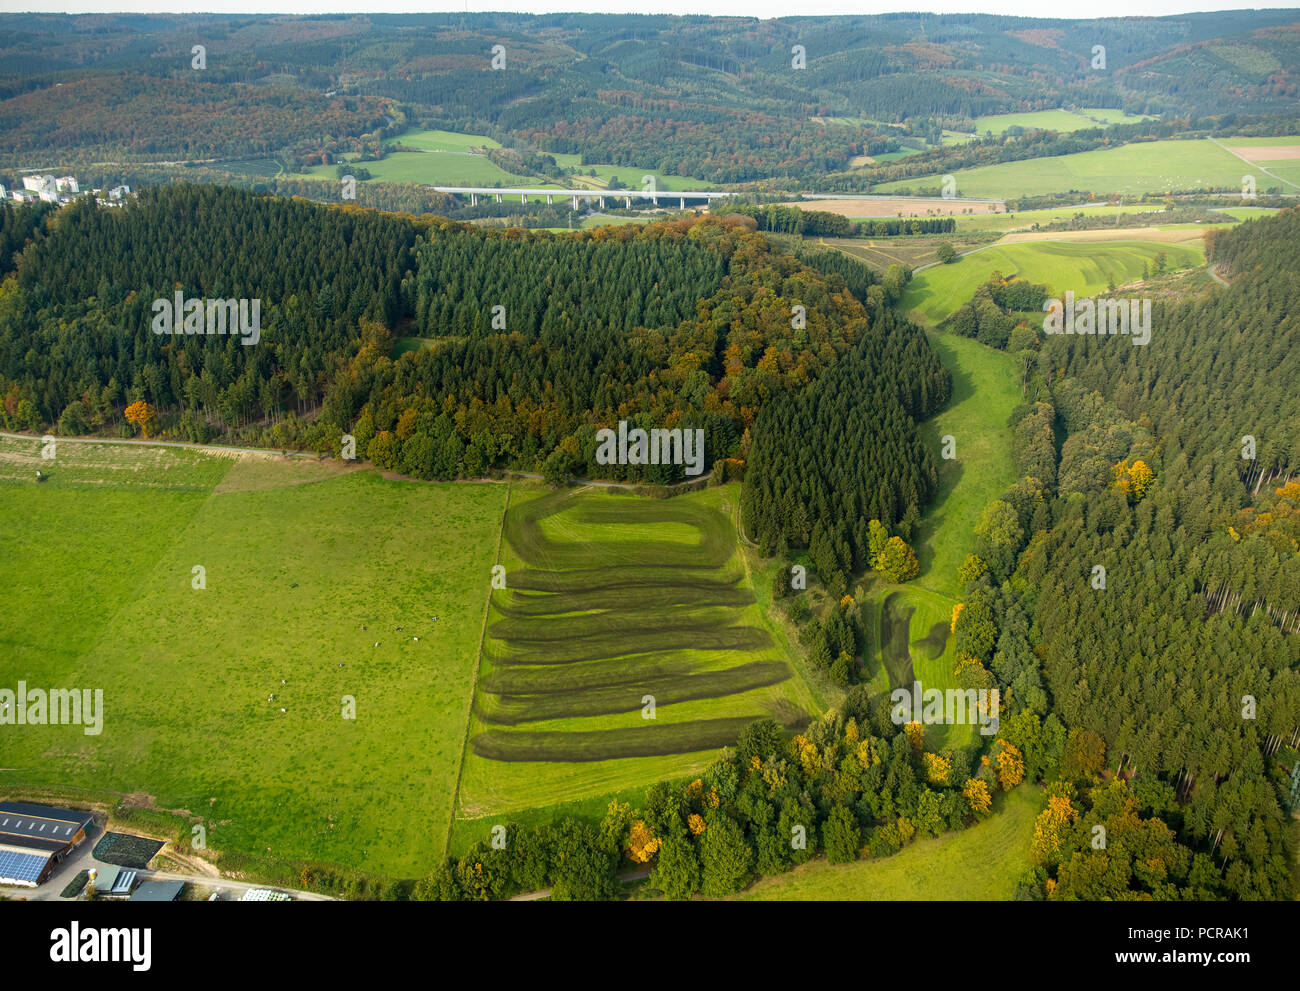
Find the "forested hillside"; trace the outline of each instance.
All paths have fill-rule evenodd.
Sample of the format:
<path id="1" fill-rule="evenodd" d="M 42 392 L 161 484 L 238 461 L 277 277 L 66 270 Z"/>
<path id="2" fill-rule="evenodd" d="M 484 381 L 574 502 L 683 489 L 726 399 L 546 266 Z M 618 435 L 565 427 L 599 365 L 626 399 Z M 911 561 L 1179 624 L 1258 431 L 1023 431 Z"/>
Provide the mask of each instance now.
<path id="1" fill-rule="evenodd" d="M 465 13 L 311 17 L 262 16 L 4 15 L 0 24 L 8 43 L 0 63 L 0 167 L 23 167 L 31 156 L 58 154 L 65 163 L 267 157 L 292 166 L 331 164 L 343 153 L 382 154 L 382 144 L 410 123 L 486 134 L 520 149 L 582 156 L 583 162 L 633 166 L 720 182 L 748 182 L 777 177 L 804 179 L 849 168 L 855 158 L 939 144 L 945 128 L 970 133 L 981 115 L 1062 107 L 1106 108 L 1178 118 L 1293 112 L 1297 95 L 1294 14 L 1286 11 L 1243 11 L 1146 18 L 1056 20 L 969 14 L 939 16 L 915 13 L 769 20 L 715 17 L 471 14 Z M 191 59 L 195 43 L 206 49 L 201 69 Z M 1105 66 L 1093 66 L 1094 46 L 1105 47 Z M 498 44 L 506 62 L 491 63 Z"/>
<path id="2" fill-rule="evenodd" d="M 763 405 L 801 391 L 851 355 L 851 375 L 889 378 L 888 412 L 871 420 L 904 457 L 916 456 L 908 413 L 942 400 L 944 375 L 920 338 L 886 314 L 887 295 L 865 267 L 821 257 L 826 272 L 774 247 L 743 225 L 705 218 L 563 235 L 489 231 L 461 224 L 254 196 L 233 189 L 177 186 L 147 189 L 136 204 L 117 211 L 82 201 L 58 213 L 6 208 L 0 232 L 14 244 L 27 240 L 0 295 L 0 386 L 8 428 L 134 432 L 122 415 L 128 403 L 146 402 L 154 414 L 149 427 L 180 438 L 338 451 L 343 433 L 355 435 L 358 455 L 418 477 L 449 478 L 497 467 L 671 482 L 682 478 L 682 465 L 597 465 L 596 430 L 624 419 L 646 428 L 703 428 L 706 464 L 747 454 L 748 431 Z M 159 335 L 152 330 L 153 304 L 180 291 L 185 298 L 260 299 L 262 332 L 256 344 L 209 334 Z M 924 498 L 927 486 L 900 466 L 906 479 L 887 503 L 903 507 Z M 414 344 L 394 360 L 395 338 Z M 829 421 L 801 429 L 831 430 Z"/>
<path id="3" fill-rule="evenodd" d="M 967 561 L 965 603 L 955 624 L 959 649 L 986 664 L 1007 693 L 1003 736 L 1020 747 L 1054 796 L 1041 822 L 1027 896 L 1065 898 L 1190 897 L 1290 898 L 1293 849 L 1285 828 L 1283 768 L 1272 756 L 1300 734 L 1300 560 L 1294 515 L 1300 507 L 1293 393 L 1300 369 L 1294 349 L 1300 213 L 1291 210 L 1217 236 L 1212 256 L 1238 275 L 1230 287 L 1176 304 L 1157 304 L 1150 347 L 1119 346 L 1113 337 L 1055 337 L 1042 347 L 1025 404 L 1017 413 L 1018 433 L 1034 438 L 1058 419 L 1065 433 L 1056 485 L 1050 448 L 1027 442 L 1020 452 L 1026 478 L 987 509 L 978 532 L 980 555 Z M 1253 459 L 1243 457 L 1247 434 L 1257 442 Z M 1095 826 L 1104 826 L 1107 846 L 1097 847 Z"/>

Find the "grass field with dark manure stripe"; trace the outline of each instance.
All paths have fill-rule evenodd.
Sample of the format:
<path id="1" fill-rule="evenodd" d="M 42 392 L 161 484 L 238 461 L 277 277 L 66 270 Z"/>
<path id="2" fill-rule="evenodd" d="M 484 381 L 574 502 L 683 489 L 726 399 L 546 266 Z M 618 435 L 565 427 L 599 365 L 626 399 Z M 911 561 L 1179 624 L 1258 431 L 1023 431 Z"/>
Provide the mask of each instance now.
<path id="1" fill-rule="evenodd" d="M 699 662 L 686 652 L 664 652 L 660 655 L 644 654 L 630 658 L 589 663 L 576 663 L 559 667 L 522 665 L 514 667 L 506 667 L 480 678 L 479 690 L 499 695 L 532 694 L 550 692 L 565 692 L 583 688 L 592 688 L 633 681 L 639 678 L 668 677 L 690 673 L 697 668 Z"/>
<path id="2" fill-rule="evenodd" d="M 777 683 L 789 677 L 790 673 L 785 661 L 773 661 L 759 661 L 718 671 L 651 677 L 600 686 L 522 694 L 498 694 L 496 703 L 485 703 L 480 713 L 486 721 L 498 724 L 512 725 L 548 719 L 626 712 L 640 710 L 646 695 L 653 696 L 657 706 L 733 694 Z"/>
<path id="3" fill-rule="evenodd" d="M 520 590 L 554 592 L 574 592 L 582 595 L 591 594 L 598 589 L 635 588 L 640 589 L 666 587 L 706 591 L 733 586 L 742 579 L 742 572 L 738 569 L 714 569 L 665 565 L 644 565 L 633 570 L 617 567 L 572 570 L 563 572 L 545 571 L 529 568 L 522 568 L 508 572 L 507 583 L 509 590 Z"/>
<path id="4" fill-rule="evenodd" d="M 706 749 L 715 750 L 734 743 L 743 729 L 756 717 L 733 717 L 658 726 L 585 732 L 537 732 L 525 731 L 505 733 L 493 730 L 479 734 L 470 741 L 477 754 L 498 761 L 590 762 L 627 757 L 648 757 L 678 754 Z"/>
<path id="5" fill-rule="evenodd" d="M 913 642 L 913 646 L 922 650 L 928 659 L 935 659 L 941 656 L 946 648 L 950 630 L 950 625 L 942 622 L 933 625 L 924 638 Z"/>
<path id="6" fill-rule="evenodd" d="M 489 629 L 489 636 L 512 645 L 526 645 L 526 649 L 533 649 L 533 644 L 544 643 L 602 640 L 608 640 L 612 611 L 498 620 Z M 724 627 L 736 617 L 733 610 L 723 608 L 699 609 L 688 607 L 664 607 L 648 613 L 629 612 L 617 631 L 618 637 L 632 637 L 663 632 L 665 625 L 682 632 Z"/>
<path id="7" fill-rule="evenodd" d="M 546 564 L 552 575 L 570 578 L 563 566 L 577 566 L 587 587 L 568 585 L 560 592 L 498 590 L 493 606 L 505 616 L 487 625 L 488 657 L 494 671 L 583 663 L 583 683 L 560 687 L 535 681 L 529 690 L 511 690 L 490 674 L 482 680 L 474 712 L 487 724 L 512 725 L 640 711 L 647 696 L 664 705 L 737 694 L 786 680 L 791 672 L 782 659 L 719 667 L 701 652 L 756 650 L 772 646 L 771 635 L 744 622 L 744 608 L 754 603 L 753 593 L 726 576 L 720 581 L 714 574 L 735 552 L 729 520 L 718 511 L 680 501 L 653 501 L 625 496 L 583 497 L 561 490 L 514 506 L 508 513 L 504 532 L 512 550 L 531 565 Z M 668 674 L 641 669 L 642 654 L 679 651 L 677 669 Z M 680 561 L 686 561 L 693 577 L 713 579 L 706 585 L 674 585 L 673 576 L 681 574 Z M 606 741 L 643 739 L 620 731 L 595 731 L 616 733 Z M 518 752 L 529 735 L 520 733 L 510 753 Z M 543 573 L 534 572 L 535 584 L 548 585 Z M 672 734 L 656 734 L 658 748 Z M 660 575 L 653 570 L 665 564 L 674 566 Z M 617 584 L 634 575 L 639 584 Z M 501 751 L 489 746 L 484 755 Z"/>
<path id="8" fill-rule="evenodd" d="M 543 595 L 514 593 L 501 596 L 495 604 L 500 613 L 510 617 L 556 616 L 595 610 L 607 611 L 628 608 L 663 608 L 682 605 L 735 607 L 754 602 L 754 596 L 749 590 L 732 585 L 716 584 L 689 586 L 675 583 L 670 585 L 625 586 L 620 588 L 597 588 L 587 592 L 562 593 Z"/>
<path id="9" fill-rule="evenodd" d="M 908 647 L 910 622 L 914 608 L 902 604 L 897 593 L 892 593 L 885 599 L 881 615 L 881 632 L 882 658 L 889 677 L 891 689 L 910 685 L 914 679 L 912 661 Z"/>
<path id="10" fill-rule="evenodd" d="M 679 627 L 661 630 L 628 630 L 619 628 L 615 620 L 610 620 L 610 630 L 597 636 L 557 641 L 527 643 L 507 652 L 485 650 L 484 657 L 496 665 L 545 664 L 561 665 L 574 662 L 620 657 L 624 655 L 684 648 L 696 651 L 721 651 L 754 650 L 769 646 L 773 640 L 765 630 L 749 626 L 730 626 L 721 629 L 705 626 L 688 629 Z"/>
<path id="11" fill-rule="evenodd" d="M 601 503 L 590 502 L 563 491 L 524 503 L 509 515 L 504 536 L 518 555 L 532 566 L 556 571 L 611 566 L 621 570 L 657 566 L 717 568 L 727 561 L 735 550 L 729 521 L 720 514 L 705 512 L 696 507 L 669 500 L 649 500 L 633 496 L 604 496 Z M 682 529 L 691 528 L 698 531 L 698 540 L 664 540 L 663 525 L 675 525 Z M 580 538 L 591 527 L 611 529 L 598 540 L 587 541 Z M 562 521 L 551 521 L 562 512 Z M 553 523 L 550 528 L 542 526 L 544 521 Z"/>
<path id="12" fill-rule="evenodd" d="M 506 588 L 493 590 L 458 802 L 458 819 L 483 818 L 503 811 L 606 793 L 700 770 L 752 720 L 766 716 L 802 726 L 814 706 L 806 684 L 793 674 L 787 647 L 779 644 L 759 606 L 735 537 L 736 486 L 723 486 L 662 500 L 584 489 L 552 492 L 528 485 L 513 491 L 499 561 L 506 569 Z"/>

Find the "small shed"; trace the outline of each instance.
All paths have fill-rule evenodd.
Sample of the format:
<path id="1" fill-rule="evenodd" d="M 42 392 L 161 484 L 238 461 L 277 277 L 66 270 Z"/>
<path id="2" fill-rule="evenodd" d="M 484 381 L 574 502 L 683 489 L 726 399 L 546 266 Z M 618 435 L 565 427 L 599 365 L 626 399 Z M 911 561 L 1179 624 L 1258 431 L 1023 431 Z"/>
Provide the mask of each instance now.
<path id="1" fill-rule="evenodd" d="M 140 884 L 131 895 L 129 900 L 134 901 L 165 902 L 175 901 L 179 896 L 185 883 L 181 881 L 145 881 Z"/>

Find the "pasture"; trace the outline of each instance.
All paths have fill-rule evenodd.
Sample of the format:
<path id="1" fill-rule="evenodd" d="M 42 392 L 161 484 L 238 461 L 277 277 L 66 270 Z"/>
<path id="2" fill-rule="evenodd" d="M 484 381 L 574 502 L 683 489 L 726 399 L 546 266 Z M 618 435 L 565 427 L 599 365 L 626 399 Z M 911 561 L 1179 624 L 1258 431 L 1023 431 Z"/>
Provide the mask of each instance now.
<path id="1" fill-rule="evenodd" d="M 981 241 L 958 232 L 947 235 L 931 235 L 873 238 L 830 238 L 806 239 L 807 242 L 835 248 L 860 261 L 881 273 L 886 272 L 891 265 L 900 264 L 910 269 L 914 269 L 936 262 L 938 245 L 942 243 L 949 243 L 960 253 L 978 245 Z"/>
<path id="2" fill-rule="evenodd" d="M 958 218 L 958 232 L 1005 232 L 1029 230 L 1036 225 L 1046 225 L 1059 220 L 1069 220 L 1080 214 L 1086 217 L 1116 217 L 1120 214 L 1152 213 L 1157 214 L 1164 208 L 1158 204 L 1130 204 L 1116 205 L 1096 203 L 1026 211 L 1010 211 L 994 215 L 980 215 Z"/>
<path id="3" fill-rule="evenodd" d="M 664 191 L 717 188 L 715 183 L 667 174 L 653 169 L 594 164 L 582 166 L 579 154 L 552 153 L 559 166 L 581 170 L 579 174 L 548 179 L 536 176 L 509 173 L 487 158 L 480 150 L 501 147 L 499 143 L 485 135 L 465 134 L 441 130 L 415 130 L 399 136 L 387 145 L 417 150 L 391 152 L 381 160 L 355 163 L 371 172 L 374 181 L 414 183 L 437 186 L 508 186 L 544 189 L 589 188 L 595 191 L 606 189 L 616 177 L 624 188 L 641 190 L 645 175 L 653 176 L 656 188 Z M 296 177 L 336 180 L 338 165 L 314 167 Z M 518 202 L 519 196 L 505 196 L 507 202 Z M 596 172 L 595 178 L 586 173 L 592 170 Z"/>
<path id="4" fill-rule="evenodd" d="M 552 183 L 544 183 L 534 177 L 516 175 L 505 171 L 486 157 L 466 152 L 436 151 L 413 151 L 409 152 L 392 152 L 382 160 L 356 163 L 372 173 L 373 181 L 412 183 L 439 186 L 523 186 L 529 188 L 561 188 Z M 337 165 L 314 167 L 308 171 L 307 178 L 336 179 Z"/>
<path id="5" fill-rule="evenodd" d="M 993 197 L 1010 198 L 1076 191 L 1100 194 L 1136 194 L 1212 188 L 1240 189 L 1245 163 L 1209 139 L 1144 142 L 1065 155 L 1003 163 L 954 172 L 958 197 Z M 939 187 L 941 175 L 884 183 L 873 188 L 874 193 L 893 193 Z M 1257 180 L 1261 191 L 1274 184 L 1261 176 Z"/>
<path id="6" fill-rule="evenodd" d="M 931 267 L 918 273 L 909 285 L 901 305 L 911 318 L 926 326 L 936 326 L 971 298 L 976 288 L 997 271 L 1005 278 L 1016 276 L 1047 285 L 1050 293 L 1058 295 L 1072 289 L 1076 296 L 1088 296 L 1105 291 L 1111 279 L 1118 286 L 1140 279 L 1144 265 L 1153 266 L 1157 253 L 1165 253 L 1168 271 L 1204 264 L 1203 248 L 1178 244 L 1120 240 L 1077 244 L 1066 240 L 1043 240 L 1012 244 L 1000 243 L 976 250 L 948 264 Z"/>
<path id="7" fill-rule="evenodd" d="M 494 590 L 460 791 L 458 819 L 476 819 L 507 811 L 587 799 L 700 770 L 752 720 L 770 714 L 791 725 L 805 719 L 812 700 L 760 610 L 737 547 L 731 504 L 738 494 L 732 485 L 664 500 L 582 491 L 515 490 L 507 520 L 501 554 L 507 588 Z M 643 717 L 646 696 L 654 696 L 654 719 Z"/>
<path id="8" fill-rule="evenodd" d="M 735 898 L 741 900 L 1007 901 L 1012 898 L 1018 878 L 1028 866 L 1035 819 L 1043 804 L 1042 793 L 1026 784 L 996 798 L 992 816 L 962 831 L 914 841 L 894 856 L 835 865 L 819 859 L 778 876 L 760 879 Z"/>
<path id="9" fill-rule="evenodd" d="M 103 689 L 103 733 L 86 736 L 80 726 L 7 726 L 0 790 L 113 801 L 129 794 L 138 804 L 206 825 L 209 848 L 251 859 L 324 861 L 391 876 L 417 876 L 442 853 L 463 744 L 476 655 L 505 499 L 505 485 L 402 482 L 336 464 L 166 448 L 60 443 L 42 484 L 33 478 L 39 441 L 0 440 L 0 580 L 9 596 L 0 624 L 0 686 Z M 344 719 L 344 696 L 355 697 L 355 719 Z"/>
<path id="10" fill-rule="evenodd" d="M 959 687 L 953 673 L 956 655 L 950 631 L 951 613 L 962 592 L 956 570 L 973 547 L 974 527 L 983 508 L 1017 479 L 1008 417 L 1020 399 L 1016 358 L 972 340 L 938 332 L 928 332 L 929 340 L 953 375 L 953 397 L 945 409 L 920 425 L 924 441 L 937 451 L 945 434 L 955 437 L 957 458 L 940 462 L 939 490 L 925 512 L 912 542 L 921 568 L 917 577 L 904 585 L 892 585 L 877 576 L 870 577 L 862 597 L 863 621 L 870 639 L 864 651 L 867 681 L 874 692 L 884 692 L 920 681 L 924 689 Z M 925 726 L 925 750 L 933 751 L 968 745 L 979 740 L 977 726 L 963 724 Z"/>
<path id="11" fill-rule="evenodd" d="M 883 196 L 866 195 L 831 199 L 811 199 L 787 202 L 780 205 L 797 207 L 804 210 L 837 213 L 855 220 L 906 217 L 941 217 L 992 214 L 1006 209 L 1002 203 L 970 202 L 959 199 L 947 200 L 937 197 Z"/>
<path id="12" fill-rule="evenodd" d="M 974 527 L 986 505 L 1000 496 L 1018 477 L 1012 451 L 1013 434 L 1006 422 L 1015 406 L 1022 401 L 1017 357 L 956 335 L 931 331 L 926 335 L 953 377 L 952 397 L 947 407 L 920 425 L 923 438 L 932 450 L 938 451 L 945 434 L 954 437 L 956 458 L 940 461 L 939 487 L 936 495 L 924 513 L 913 541 L 921 571 L 911 585 L 944 594 L 956 601 L 962 590 L 956 572 L 974 544 Z"/>
<path id="13" fill-rule="evenodd" d="M 386 143 L 391 146 L 395 144 L 403 147 L 420 149 L 425 151 L 439 152 L 468 153 L 477 148 L 500 148 L 500 143 L 485 135 L 462 133 L 436 129 L 409 131 Z"/>
<path id="14" fill-rule="evenodd" d="M 870 603 L 870 609 L 864 609 L 864 623 L 870 626 L 871 642 L 866 657 L 867 684 L 874 693 L 886 693 L 899 688 L 910 690 L 914 681 L 920 682 L 922 690 L 955 688 L 959 686 L 953 673 L 956 655 L 950 629 L 952 608 L 956 599 L 913 583 L 893 586 L 876 577 L 868 590 L 865 601 Z M 965 746 L 977 740 L 977 725 L 963 723 L 954 725 L 928 724 L 924 726 L 924 749 L 931 752 Z"/>
<path id="15" fill-rule="evenodd" d="M 1001 135 L 1014 126 L 1028 130 L 1035 128 L 1063 132 L 1070 132 L 1118 123 L 1135 123 L 1143 118 L 1126 114 L 1120 110 L 1097 108 L 1088 108 L 1076 111 L 1060 109 L 1006 114 L 980 117 L 975 120 L 975 133 L 980 136 L 988 134 Z"/>

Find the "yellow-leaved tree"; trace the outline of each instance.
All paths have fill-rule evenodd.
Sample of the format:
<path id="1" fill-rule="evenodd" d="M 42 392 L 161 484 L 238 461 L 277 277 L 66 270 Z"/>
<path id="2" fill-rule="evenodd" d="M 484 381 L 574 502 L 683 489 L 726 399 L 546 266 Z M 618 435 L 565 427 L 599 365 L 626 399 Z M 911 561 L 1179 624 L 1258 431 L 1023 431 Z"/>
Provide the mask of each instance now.
<path id="1" fill-rule="evenodd" d="M 149 436 L 150 428 L 156 419 L 156 410 L 148 403 L 141 400 L 132 403 L 125 408 L 124 415 L 128 422 L 139 427 L 145 436 Z"/>
<path id="2" fill-rule="evenodd" d="M 1009 791 L 1022 781 L 1025 773 L 1023 756 L 1019 749 L 1005 740 L 999 740 L 995 746 L 995 766 L 996 774 L 999 785 L 1003 791 Z"/>
<path id="3" fill-rule="evenodd" d="M 1031 855 L 1037 864 L 1045 864 L 1052 860 L 1063 842 L 1065 830 L 1077 819 L 1078 814 L 1067 796 L 1058 794 L 1049 797 L 1047 806 L 1039 815 L 1036 820 L 1033 840 L 1031 846 Z"/>
<path id="4" fill-rule="evenodd" d="M 923 756 L 927 781 L 932 784 L 939 785 L 947 785 L 952 766 L 950 761 L 941 755 L 927 752 Z"/>
<path id="5" fill-rule="evenodd" d="M 627 847 L 627 852 L 630 860 L 635 863 L 647 863 L 658 851 L 661 844 L 660 838 L 654 836 L 652 831 L 643 820 L 638 819 L 634 821 L 629 832 Z"/>
<path id="6" fill-rule="evenodd" d="M 905 726 L 905 733 L 906 737 L 911 744 L 914 750 L 921 751 L 924 745 L 924 725 L 918 721 L 910 721 Z"/>
<path id="7" fill-rule="evenodd" d="M 1115 487 L 1126 494 L 1131 501 L 1138 502 L 1145 496 L 1155 478 L 1153 471 L 1145 462 L 1139 459 L 1130 464 L 1126 459 L 1112 467 Z"/>
<path id="8" fill-rule="evenodd" d="M 987 814 L 991 808 L 991 797 L 987 785 L 983 780 L 976 778 L 970 778 L 965 782 L 962 793 L 972 813 L 981 817 Z"/>

